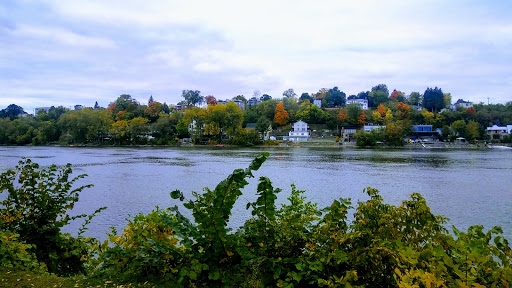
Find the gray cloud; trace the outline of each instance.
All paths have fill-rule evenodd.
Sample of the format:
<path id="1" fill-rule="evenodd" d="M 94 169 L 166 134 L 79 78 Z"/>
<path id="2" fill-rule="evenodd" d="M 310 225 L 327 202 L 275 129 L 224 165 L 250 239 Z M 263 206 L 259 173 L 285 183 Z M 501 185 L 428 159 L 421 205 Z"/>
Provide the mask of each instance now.
<path id="1" fill-rule="evenodd" d="M 152 1 L 151 5 L 135 1 L 72 1 L 45 0 L 41 1 L 6 1 L 0 11 L 0 108 L 14 102 L 27 107 L 58 105 L 70 106 L 76 104 L 93 105 L 95 100 L 104 106 L 121 94 L 129 93 L 143 103 L 151 95 L 161 102 L 177 103 L 183 89 L 197 89 L 222 99 L 242 94 L 250 97 L 255 89 L 279 98 L 285 89 L 292 88 L 298 93 L 315 92 L 322 88 L 338 86 L 349 95 L 368 90 L 376 84 L 385 83 L 391 89 L 422 92 L 428 87 L 438 86 L 455 97 L 479 102 L 491 97 L 493 102 L 505 102 L 510 100 L 512 55 L 509 48 L 512 43 L 511 5 L 504 2 L 482 3 L 430 0 L 421 3 L 401 1 L 322 1 L 313 5 L 308 1 L 260 1 L 252 3 L 239 3 L 225 0 L 180 2 Z"/>

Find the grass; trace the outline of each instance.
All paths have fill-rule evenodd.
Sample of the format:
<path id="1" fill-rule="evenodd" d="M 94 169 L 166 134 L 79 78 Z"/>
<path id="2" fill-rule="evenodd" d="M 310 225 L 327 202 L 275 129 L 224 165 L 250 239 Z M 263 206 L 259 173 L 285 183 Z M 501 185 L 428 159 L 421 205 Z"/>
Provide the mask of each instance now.
<path id="1" fill-rule="evenodd" d="M 116 288 L 148 287 L 154 287 L 153 285 L 145 283 L 132 285 L 133 284 L 125 284 L 123 285 L 117 284 L 112 281 L 102 281 L 81 276 L 75 276 L 67 278 L 65 277 L 60 277 L 49 274 L 43 274 L 26 271 L 15 271 L 3 269 L 0 269 L 0 288 L 30 288 L 34 287 L 39 288 L 74 288 L 79 287 Z"/>

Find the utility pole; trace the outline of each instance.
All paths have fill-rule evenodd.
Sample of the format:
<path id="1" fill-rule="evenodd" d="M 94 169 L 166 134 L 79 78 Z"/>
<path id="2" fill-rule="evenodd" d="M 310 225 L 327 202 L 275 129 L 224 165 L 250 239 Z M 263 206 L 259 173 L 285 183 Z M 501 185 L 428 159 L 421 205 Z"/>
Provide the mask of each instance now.
<path id="1" fill-rule="evenodd" d="M 488 106 L 489 104 L 489 100 L 490 98 L 488 96 Z"/>

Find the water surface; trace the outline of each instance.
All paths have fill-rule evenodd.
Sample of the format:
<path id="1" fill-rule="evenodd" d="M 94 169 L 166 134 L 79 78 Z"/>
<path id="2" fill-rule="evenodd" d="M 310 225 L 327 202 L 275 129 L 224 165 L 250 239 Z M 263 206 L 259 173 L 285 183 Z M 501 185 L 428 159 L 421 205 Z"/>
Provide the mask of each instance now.
<path id="1" fill-rule="evenodd" d="M 70 147 L 0 147 L 0 171 L 14 167 L 23 156 L 43 165 L 72 163 L 75 175 L 84 173 L 88 175 L 80 184 L 93 183 L 94 187 L 83 191 L 72 214 L 91 213 L 100 206 L 109 207 L 94 219 L 87 234 L 104 240 L 110 226 L 120 229 L 126 225 L 126 218 L 137 213 L 148 213 L 156 206 L 163 208 L 181 204 L 169 196 L 170 191 L 177 189 L 182 190 L 187 198 L 191 198 L 191 191 L 201 192 L 203 187 L 213 188 L 236 168 L 246 168 L 255 156 L 264 151 L 270 152 L 270 157 L 255 176 L 235 206 L 230 226 L 236 227 L 242 224 L 251 214 L 245 210 L 246 202 L 255 200 L 256 180 L 261 176 L 269 177 L 275 186 L 284 190 L 279 196 L 278 202 L 285 202 L 292 183 L 300 190 L 306 190 L 306 196 L 321 207 L 329 206 L 335 198 L 351 198 L 354 203 L 368 199 L 362 190 L 367 186 L 379 189 L 386 202 L 397 205 L 415 191 L 421 193 L 435 214 L 447 216 L 450 220 L 449 224 L 465 230 L 471 225 L 480 224 L 487 228 L 498 225 L 503 227 L 507 239 L 512 240 L 512 150 L 381 150 L 314 148 L 227 149 L 223 148 L 92 148 Z M 75 235 L 82 223 L 75 223 L 65 229 Z"/>

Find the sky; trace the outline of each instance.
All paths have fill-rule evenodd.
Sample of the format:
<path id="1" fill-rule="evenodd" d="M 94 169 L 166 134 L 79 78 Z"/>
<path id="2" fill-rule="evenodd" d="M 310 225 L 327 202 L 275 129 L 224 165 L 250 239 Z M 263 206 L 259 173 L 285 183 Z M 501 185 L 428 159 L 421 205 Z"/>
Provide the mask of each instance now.
<path id="1" fill-rule="evenodd" d="M 480 103 L 505 103 L 512 100 L 512 0 L 479 1 L 465 0 L 384 1 L 303 0 L 214 1 L 124 0 L 65 0 L 0 0 L 0 110 L 11 104 L 21 105 L 28 112 L 37 107 L 85 105 L 93 106 L 95 102 L 105 107 L 122 94 L 129 94 L 144 105 L 151 94 L 156 101 L 174 104 L 182 100 L 181 90 L 199 90 L 203 96 L 211 95 L 223 100 L 239 95 L 251 98 L 255 90 L 279 99 L 285 90 L 292 88 L 297 94 L 318 92 L 322 88 L 338 87 L 348 95 L 370 90 L 378 84 L 386 84 L 390 91 L 401 90 L 407 95 L 414 91 L 422 93 L 429 87 L 439 87 L 446 93 L 451 93 L 453 102 L 462 99 Z"/>

